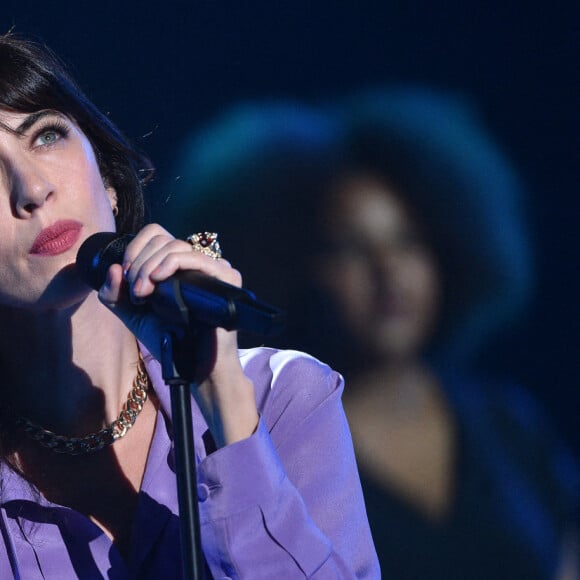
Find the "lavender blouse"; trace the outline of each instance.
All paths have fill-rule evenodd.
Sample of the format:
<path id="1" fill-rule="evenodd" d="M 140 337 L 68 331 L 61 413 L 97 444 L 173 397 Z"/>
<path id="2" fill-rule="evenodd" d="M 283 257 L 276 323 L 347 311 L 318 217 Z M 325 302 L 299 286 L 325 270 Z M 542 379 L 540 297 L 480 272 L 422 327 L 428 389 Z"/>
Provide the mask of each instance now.
<path id="1" fill-rule="evenodd" d="M 261 348 L 239 351 L 245 373 L 254 381 L 257 403 L 261 418 L 257 431 L 249 438 L 208 454 L 202 437 L 208 428 L 196 404 L 192 404 L 196 456 L 202 549 L 213 578 L 283 579 L 302 578 L 380 578 L 378 563 L 367 520 L 350 435 L 341 403 L 342 377 L 328 367 L 304 353 Z M 161 404 L 138 502 L 129 561 L 122 560 L 114 545 L 98 526 L 75 510 L 48 502 L 8 466 L 0 463 L 0 579 L 46 579 L 175 579 L 180 578 L 180 550 L 177 495 L 171 435 L 170 392 L 161 377 L 160 365 L 152 359 L 147 368 Z"/>

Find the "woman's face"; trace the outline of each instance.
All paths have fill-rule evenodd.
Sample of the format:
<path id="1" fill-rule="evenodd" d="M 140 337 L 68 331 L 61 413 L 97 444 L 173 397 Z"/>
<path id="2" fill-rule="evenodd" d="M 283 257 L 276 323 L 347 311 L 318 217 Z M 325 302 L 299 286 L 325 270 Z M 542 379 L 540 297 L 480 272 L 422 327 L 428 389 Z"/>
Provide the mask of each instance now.
<path id="1" fill-rule="evenodd" d="M 12 132 L 0 126 L 0 305 L 21 307 L 60 308 L 88 291 L 73 273 L 76 253 L 81 243 L 91 234 L 100 231 L 114 231 L 115 223 L 111 208 L 116 202 L 116 194 L 112 188 L 106 188 L 101 177 L 92 147 L 82 131 L 68 117 L 53 111 L 41 111 L 30 115 L 0 110 L 0 122 Z"/>
<path id="2" fill-rule="evenodd" d="M 426 244 L 419 225 L 401 199 L 394 191 L 373 177 L 361 175 L 346 178 L 325 198 L 323 232 L 330 249 L 321 262 L 322 282 L 336 304 L 343 323 L 358 343 L 374 355 L 396 358 L 415 357 L 431 333 L 439 306 L 440 280 L 434 256 Z"/>

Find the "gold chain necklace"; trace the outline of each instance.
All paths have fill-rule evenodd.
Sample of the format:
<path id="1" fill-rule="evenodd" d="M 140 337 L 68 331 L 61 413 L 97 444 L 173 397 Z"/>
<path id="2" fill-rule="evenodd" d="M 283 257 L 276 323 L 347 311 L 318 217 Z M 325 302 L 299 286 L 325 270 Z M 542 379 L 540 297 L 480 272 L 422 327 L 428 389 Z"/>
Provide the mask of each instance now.
<path id="1" fill-rule="evenodd" d="M 133 387 L 117 419 L 112 422 L 109 426 L 97 432 L 80 437 L 71 437 L 57 434 L 21 416 L 15 418 L 16 423 L 30 439 L 37 441 L 41 445 L 57 453 L 73 455 L 80 455 L 94 453 L 113 443 L 126 435 L 135 422 L 147 399 L 150 382 L 141 354 L 139 354 L 139 362 L 136 376 L 133 382 Z"/>

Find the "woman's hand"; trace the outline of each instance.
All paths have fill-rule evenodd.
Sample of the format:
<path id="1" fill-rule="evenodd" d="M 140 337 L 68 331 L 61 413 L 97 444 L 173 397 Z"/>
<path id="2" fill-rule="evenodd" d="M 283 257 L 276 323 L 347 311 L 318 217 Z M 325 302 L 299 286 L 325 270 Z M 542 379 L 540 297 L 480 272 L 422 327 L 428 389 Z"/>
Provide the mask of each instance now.
<path id="1" fill-rule="evenodd" d="M 176 239 L 159 225 L 151 224 L 142 229 L 128 246 L 125 253 L 123 265 L 115 264 L 110 267 L 106 281 L 99 293 L 99 298 L 111 311 L 115 313 L 156 358 L 160 357 L 161 342 L 165 329 L 161 320 L 148 309 L 138 308 L 137 304 L 153 293 L 156 284 L 169 278 L 178 271 L 195 270 L 236 286 L 241 286 L 241 275 L 224 259 L 217 260 L 193 249 L 190 243 Z M 258 422 L 253 385 L 243 373 L 238 357 L 236 332 L 219 329 L 202 329 L 197 338 L 201 349 L 209 350 L 209 356 L 204 356 L 204 364 L 199 367 L 199 386 L 195 388 L 193 394 L 209 426 L 217 445 L 222 446 L 245 438 L 252 434 Z"/>

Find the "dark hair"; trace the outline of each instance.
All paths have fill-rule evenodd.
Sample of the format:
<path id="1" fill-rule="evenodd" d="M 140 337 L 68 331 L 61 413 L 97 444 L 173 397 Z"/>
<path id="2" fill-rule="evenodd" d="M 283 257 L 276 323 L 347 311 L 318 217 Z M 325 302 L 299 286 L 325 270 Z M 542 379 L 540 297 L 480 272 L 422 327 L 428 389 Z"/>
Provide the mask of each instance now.
<path id="1" fill-rule="evenodd" d="M 303 348 L 344 369 L 349 365 L 345 353 L 358 356 L 342 331 L 332 305 L 310 285 L 306 258 L 319 244 L 317 219 L 330 185 L 342 174 L 356 172 L 371 173 L 395 188 L 422 220 L 442 270 L 444 297 L 439 328 L 428 349 L 456 361 L 475 353 L 482 340 L 516 314 L 526 302 L 531 280 L 531 264 L 518 176 L 465 99 L 423 88 L 405 87 L 363 92 L 321 107 L 293 102 L 252 102 L 238 105 L 188 140 L 177 170 L 179 178 L 164 218 L 179 230 L 180 224 L 223 231 L 223 252 L 240 268 L 249 288 L 289 310 L 288 345 Z"/>
<path id="2" fill-rule="evenodd" d="M 242 273 L 245 284 L 262 298 L 289 311 L 288 330 L 280 340 L 290 339 L 294 323 L 298 324 L 298 318 L 290 310 L 305 283 L 300 256 L 306 256 L 312 242 L 303 235 L 316 220 L 307 210 L 315 205 L 320 190 L 328 183 L 339 164 L 335 121 L 321 111 L 292 102 L 274 102 L 243 103 L 228 111 L 213 122 L 193 133 L 184 146 L 176 167 L 176 182 L 170 186 L 170 199 L 157 218 L 177 235 L 184 236 L 193 231 L 207 229 L 218 231 L 226 255 Z"/>
<path id="3" fill-rule="evenodd" d="M 0 36 L 0 109 L 23 113 L 30 113 L 45 109 L 57 111 L 66 115 L 78 125 L 93 147 L 102 177 L 106 185 L 115 188 L 118 202 L 117 229 L 120 233 L 133 233 L 143 226 L 144 212 L 143 184 L 152 176 L 152 166 L 148 158 L 133 147 L 110 120 L 88 99 L 68 73 L 63 62 L 46 47 L 38 43 L 23 39 L 10 33 Z"/>
<path id="4" fill-rule="evenodd" d="M 397 190 L 421 221 L 441 268 L 444 287 L 439 329 L 432 342 L 437 352 L 456 361 L 474 354 L 483 340 L 517 315 L 528 301 L 532 278 L 531 248 L 526 226 L 523 185 L 512 164 L 490 133 L 473 105 L 466 97 L 421 87 L 395 87 L 388 90 L 367 90 L 347 98 L 341 105 L 339 114 L 345 130 L 344 139 L 352 165 L 360 170 L 374 173 Z"/>
<path id="5" fill-rule="evenodd" d="M 118 213 L 116 217 L 117 230 L 121 233 L 134 233 L 143 226 L 144 218 L 143 184 L 152 176 L 152 166 L 148 158 L 131 146 L 114 124 L 103 114 L 94 105 L 79 88 L 67 71 L 64 64 L 46 47 L 10 34 L 0 35 L 0 109 L 21 113 L 31 113 L 42 110 L 52 110 L 62 113 L 76 123 L 89 140 L 94 151 L 104 183 L 116 189 Z M 4 409 L 0 404 L 0 457 L 7 457 L 16 444 L 14 431 L 6 418 L 1 416 Z"/>

